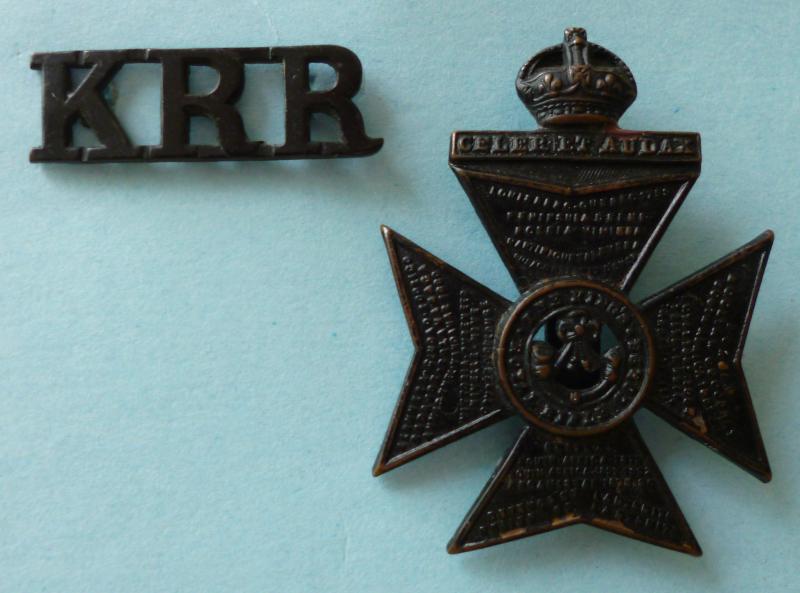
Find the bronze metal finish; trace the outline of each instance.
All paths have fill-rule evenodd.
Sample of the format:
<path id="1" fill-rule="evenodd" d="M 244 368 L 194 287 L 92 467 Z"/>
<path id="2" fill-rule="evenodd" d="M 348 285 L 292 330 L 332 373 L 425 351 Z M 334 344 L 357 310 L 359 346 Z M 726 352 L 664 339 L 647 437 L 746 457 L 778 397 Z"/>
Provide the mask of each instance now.
<path id="1" fill-rule="evenodd" d="M 493 354 L 502 397 L 527 420 L 542 429 L 565 436 L 586 436 L 610 430 L 631 416 L 638 408 L 647 392 L 654 370 L 653 340 L 646 322 L 624 294 L 600 283 L 571 278 L 553 280 L 539 285 L 516 302 L 498 324 L 499 333 Z M 622 340 L 603 353 L 599 352 L 601 328 L 607 328 Z M 554 328 L 548 341 L 547 326 Z M 541 330 L 545 332 L 540 340 L 535 339 Z"/>
<path id="2" fill-rule="evenodd" d="M 362 115 L 353 100 L 362 83 L 362 65 L 355 53 L 344 47 L 329 45 L 286 47 L 191 49 L 143 49 L 39 53 L 32 55 L 31 68 L 42 71 L 43 93 L 43 144 L 30 152 L 30 162 L 100 163 L 119 162 L 254 160 L 308 159 L 370 156 L 381 148 L 383 140 L 366 136 Z M 161 145 L 135 146 L 103 94 L 124 64 L 160 64 L 162 72 Z M 249 138 L 237 106 L 246 82 L 246 64 L 281 64 L 284 71 L 285 99 L 285 142 L 280 147 Z M 325 113 L 339 122 L 341 141 L 313 141 L 311 131 L 311 116 L 316 113 Z M 192 66 L 204 66 L 215 70 L 219 77 L 216 87 L 205 95 L 190 92 L 190 74 Z M 218 144 L 196 144 L 191 141 L 191 119 L 195 117 L 207 118 L 215 125 L 218 135 Z M 311 90 L 309 66 L 314 63 L 328 64 L 336 73 L 336 83 L 328 90 Z M 96 147 L 74 146 L 73 125 L 81 123 L 95 133 L 101 145 Z M 87 74 L 73 89 L 72 76 L 81 70 Z"/>
<path id="3" fill-rule="evenodd" d="M 516 82 L 520 98 L 543 127 L 531 132 L 482 131 L 453 133 L 449 161 L 522 295 L 513 304 L 388 228 L 382 230 L 416 352 L 373 470 L 377 476 L 513 414 L 528 423 L 447 546 L 451 553 L 474 550 L 581 522 L 673 550 L 700 556 L 700 548 L 636 427 L 632 417 L 641 404 L 765 482 L 772 478 L 741 364 L 747 331 L 773 239 L 770 230 L 729 255 L 636 305 L 626 295 L 699 175 L 701 160 L 698 133 L 624 131 L 615 122 L 636 97 L 636 84 L 628 68 L 615 54 L 587 41 L 584 29 L 567 29 L 563 43 L 540 52 L 525 64 Z"/>

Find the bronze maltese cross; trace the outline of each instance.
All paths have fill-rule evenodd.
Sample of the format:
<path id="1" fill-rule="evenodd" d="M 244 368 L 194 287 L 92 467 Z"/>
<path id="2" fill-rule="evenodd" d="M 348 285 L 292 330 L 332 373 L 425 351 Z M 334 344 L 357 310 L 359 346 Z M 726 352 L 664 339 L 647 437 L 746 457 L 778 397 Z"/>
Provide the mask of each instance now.
<path id="1" fill-rule="evenodd" d="M 521 293 L 513 304 L 388 228 L 382 230 L 416 352 L 373 471 L 377 476 L 515 413 L 527 423 L 449 543 L 450 553 L 468 551 L 582 523 L 697 556 L 701 550 L 635 425 L 633 415 L 642 406 L 766 482 L 771 474 L 740 361 L 748 327 L 773 238 L 769 231 L 720 260 L 636 305 L 626 295 L 698 176 L 701 162 L 699 134 L 631 131 L 618 128 L 617 120 L 636 97 L 636 84 L 627 66 L 613 53 L 587 41 L 584 29 L 567 29 L 563 43 L 539 52 L 524 65 L 516 81 L 517 93 L 542 127 L 532 132 L 454 132 L 449 161 Z"/>

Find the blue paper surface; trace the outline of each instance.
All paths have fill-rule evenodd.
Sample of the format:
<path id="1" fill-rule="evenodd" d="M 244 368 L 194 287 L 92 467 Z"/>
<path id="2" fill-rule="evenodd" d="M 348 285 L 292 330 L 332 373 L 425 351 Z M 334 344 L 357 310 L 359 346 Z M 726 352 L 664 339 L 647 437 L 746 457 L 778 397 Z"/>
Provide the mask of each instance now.
<path id="1" fill-rule="evenodd" d="M 0 593 L 403 592 L 789 592 L 798 590 L 800 467 L 798 373 L 798 137 L 800 77 L 795 45 L 800 25 L 800 6 L 794 1 L 553 2 L 509 1 L 195 1 L 3 0 L 0 27 L 3 90 L 0 105 Z M 624 59 L 637 77 L 640 97 L 620 123 L 627 128 L 701 132 L 704 172 L 655 252 L 632 295 L 641 299 L 772 228 L 777 236 L 746 346 L 744 365 L 775 477 L 767 486 L 644 411 L 636 419 L 704 551 L 700 560 L 581 526 L 461 556 L 446 555 L 445 545 L 519 428 L 510 420 L 377 479 L 369 473 L 411 358 L 412 346 L 379 232 L 383 222 L 510 299 L 514 286 L 447 163 L 449 133 L 457 129 L 532 129 L 536 124 L 515 96 L 514 77 L 526 59 L 575 24 Z M 269 46 L 320 43 L 344 44 L 364 62 L 365 82 L 358 100 L 371 135 L 386 138 L 383 151 L 368 159 L 307 162 L 77 166 L 28 164 L 27 151 L 40 142 L 41 78 L 27 66 L 33 51 L 159 47 Z M 140 66 L 122 71 L 114 103 L 137 142 L 158 143 L 158 67 Z M 250 85 L 242 108 L 254 137 L 280 138 L 280 75 L 272 71 Z"/>

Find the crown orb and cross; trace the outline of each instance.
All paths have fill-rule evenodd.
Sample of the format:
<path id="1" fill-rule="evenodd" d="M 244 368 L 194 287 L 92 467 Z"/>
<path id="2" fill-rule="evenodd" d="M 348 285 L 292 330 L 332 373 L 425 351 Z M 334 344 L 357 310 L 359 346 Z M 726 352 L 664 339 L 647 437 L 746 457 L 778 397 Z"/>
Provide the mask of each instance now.
<path id="1" fill-rule="evenodd" d="M 449 162 L 520 292 L 512 303 L 389 228 L 381 227 L 399 294 L 416 350 L 372 473 L 378 476 L 513 415 L 523 420 L 520 433 L 447 546 L 451 553 L 470 551 L 580 523 L 684 553 L 701 555 L 701 548 L 635 425 L 635 414 L 642 406 L 765 482 L 772 477 L 741 363 L 748 327 L 773 240 L 769 230 L 728 255 L 636 304 L 627 294 L 701 172 L 700 136 L 696 133 L 635 131 L 618 128 L 617 121 L 636 98 L 636 82 L 626 64 L 609 50 L 589 42 L 584 28 L 569 28 L 562 43 L 540 51 L 523 66 L 515 83 L 519 97 L 540 125 L 535 131 L 459 131 L 452 134 Z"/>

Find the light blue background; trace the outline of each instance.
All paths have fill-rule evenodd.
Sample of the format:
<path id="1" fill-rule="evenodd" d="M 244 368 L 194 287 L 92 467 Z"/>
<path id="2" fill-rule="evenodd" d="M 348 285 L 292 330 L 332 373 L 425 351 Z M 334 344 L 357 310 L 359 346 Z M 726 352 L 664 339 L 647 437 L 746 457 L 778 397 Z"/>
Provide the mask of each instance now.
<path id="1" fill-rule="evenodd" d="M 798 138 L 800 75 L 796 54 L 800 9 L 794 1 L 737 2 L 311 1 L 2 0 L 0 29 L 3 92 L 0 96 L 0 587 L 2 593 L 431 592 L 797 592 L 800 458 L 798 372 Z M 531 129 L 534 122 L 516 98 L 513 82 L 518 69 L 534 51 L 559 41 L 566 25 L 585 26 L 591 39 L 621 55 L 637 76 L 640 97 L 621 122 L 628 128 L 699 131 L 703 137 L 704 172 L 633 292 L 640 299 L 773 227 L 777 237 L 745 352 L 745 367 L 776 479 L 766 486 L 647 413 L 637 416 L 643 433 L 706 553 L 698 560 L 581 526 L 458 557 L 445 554 L 446 543 L 517 431 L 512 420 L 375 480 L 369 473 L 413 351 L 377 227 L 384 222 L 511 299 L 514 287 L 447 163 L 448 137 L 454 129 Z M 26 152 L 40 141 L 40 74 L 27 68 L 31 52 L 95 48 L 254 46 L 335 43 L 355 50 L 365 66 L 365 84 L 359 100 L 370 134 L 386 138 L 384 150 L 369 159 L 328 162 L 76 166 L 28 164 Z M 116 103 L 138 141 L 158 139 L 158 71 L 144 66 L 121 75 Z M 247 94 L 244 110 L 254 136 L 273 135 L 280 106 Z M 276 77 L 250 86 L 260 93 L 281 88 Z"/>

